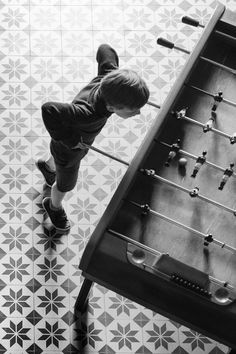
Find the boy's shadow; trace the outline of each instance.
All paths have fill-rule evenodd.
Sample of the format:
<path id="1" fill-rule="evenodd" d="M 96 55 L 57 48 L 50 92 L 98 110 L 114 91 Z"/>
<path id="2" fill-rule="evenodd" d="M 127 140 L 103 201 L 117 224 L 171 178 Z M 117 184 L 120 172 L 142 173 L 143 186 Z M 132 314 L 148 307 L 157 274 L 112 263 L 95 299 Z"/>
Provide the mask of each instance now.
<path id="1" fill-rule="evenodd" d="M 79 313 L 75 311 L 74 312 L 74 318 L 73 316 L 74 324 L 74 329 L 75 337 L 74 339 L 76 343 L 76 347 L 78 351 L 77 353 L 83 354 L 87 353 L 86 347 L 88 340 L 89 327 L 88 320 L 88 305 L 84 310 L 83 312 Z"/>
<path id="2" fill-rule="evenodd" d="M 71 353 L 76 353 L 85 354 L 85 349 L 87 342 L 88 335 L 86 334 L 89 332 L 88 325 L 88 306 L 86 306 L 81 313 L 80 313 L 75 310 L 67 319 L 74 327 L 75 338 L 74 339 L 76 343 L 76 347 L 73 347 Z M 57 244 L 61 242 L 60 239 L 63 235 L 68 235 L 70 231 L 59 231 L 51 224 L 47 214 L 42 205 L 42 202 L 45 197 L 51 197 L 51 188 L 44 184 L 43 191 L 39 200 L 40 211 L 43 215 L 43 219 L 42 223 L 44 234 L 48 236 L 48 240 L 47 249 L 51 248 L 51 251 L 55 250 Z"/>

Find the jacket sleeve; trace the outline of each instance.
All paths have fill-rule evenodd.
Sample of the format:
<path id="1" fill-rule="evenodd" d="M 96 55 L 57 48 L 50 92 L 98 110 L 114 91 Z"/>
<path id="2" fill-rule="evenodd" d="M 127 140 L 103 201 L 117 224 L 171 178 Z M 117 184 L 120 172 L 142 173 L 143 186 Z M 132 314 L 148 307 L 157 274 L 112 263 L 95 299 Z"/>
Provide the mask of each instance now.
<path id="1" fill-rule="evenodd" d="M 106 44 L 101 44 L 103 45 L 100 45 L 97 51 L 96 59 L 98 63 L 98 75 L 104 75 L 108 73 L 113 70 L 118 69 L 119 65 L 119 59 L 117 54 L 115 50 L 110 46 Z"/>

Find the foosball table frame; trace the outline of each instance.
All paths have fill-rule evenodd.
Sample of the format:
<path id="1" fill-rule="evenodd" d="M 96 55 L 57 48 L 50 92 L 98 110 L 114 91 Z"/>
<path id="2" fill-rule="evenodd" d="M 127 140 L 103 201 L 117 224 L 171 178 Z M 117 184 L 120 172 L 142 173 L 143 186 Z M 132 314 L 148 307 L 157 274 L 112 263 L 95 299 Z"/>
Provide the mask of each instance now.
<path id="1" fill-rule="evenodd" d="M 235 353 L 236 347 L 236 295 L 234 287 L 228 289 L 226 283 L 217 286 L 214 299 L 208 291 L 174 275 L 168 276 L 168 256 L 141 244 L 138 240 L 133 240 L 123 233 L 113 229 L 118 211 L 122 208 L 136 175 L 142 169 L 145 174 L 158 179 L 162 182 L 172 184 L 151 170 L 141 168 L 153 145 L 157 144 L 158 136 L 169 113 L 175 106 L 182 88 L 186 85 L 189 76 L 199 60 L 204 60 L 202 54 L 206 44 L 213 31 L 219 31 L 231 41 L 236 43 L 236 14 L 228 10 L 222 5 L 218 5 L 209 22 L 205 27 L 201 36 L 193 51 L 190 55 L 178 79 L 175 83 L 159 112 L 153 125 L 130 164 L 118 159 L 122 163 L 128 166 L 127 170 L 88 243 L 83 254 L 79 267 L 82 271 L 84 278 L 75 306 L 75 311 L 78 315 L 86 309 L 89 292 L 94 281 L 95 282 L 158 313 L 224 344 L 232 348 L 231 353 Z M 211 236 L 186 227 L 188 231 L 196 232 L 197 236 L 203 237 L 206 246 L 215 241 L 215 244 L 230 251 L 236 256 L 234 245 L 227 244 L 215 239 Z M 196 123 L 206 130 L 212 130 L 231 139 L 232 144 L 236 142 L 236 137 L 219 132 L 212 125 L 214 121 L 214 113 L 206 124 Z M 172 152 L 168 154 L 169 162 L 181 150 L 177 144 L 165 145 Z M 222 190 L 230 175 L 234 175 L 233 170 L 229 168 L 225 170 L 221 168 L 224 173 L 221 183 Z M 133 202 L 133 207 L 141 207 L 143 214 L 150 212 L 150 206 Z M 222 93 L 212 94 L 216 109 L 218 104 L 222 99 Z M 176 118 L 188 119 L 186 110 L 175 112 Z M 204 153 L 201 157 L 193 156 L 199 164 L 198 169 L 205 161 Z M 176 260 L 172 259 L 171 266 L 176 268 L 183 265 Z M 234 209 L 217 204 L 231 213 L 235 213 Z M 216 289 L 213 277 L 210 281 L 212 289 Z M 196 276 L 204 280 L 203 272 L 199 272 Z M 161 258 L 162 268 L 155 266 Z M 193 196 L 199 196 L 197 190 L 192 190 Z M 175 45 L 166 43 L 170 49 Z M 181 281 L 186 283 L 186 287 L 182 287 Z M 185 288 L 193 287 L 194 291 Z M 187 151 L 185 156 L 191 155 Z M 168 221 L 174 222 L 170 217 Z M 158 105 L 148 103 L 157 107 Z M 159 212 L 158 216 L 163 216 Z M 194 269 L 190 269 L 194 274 Z"/>

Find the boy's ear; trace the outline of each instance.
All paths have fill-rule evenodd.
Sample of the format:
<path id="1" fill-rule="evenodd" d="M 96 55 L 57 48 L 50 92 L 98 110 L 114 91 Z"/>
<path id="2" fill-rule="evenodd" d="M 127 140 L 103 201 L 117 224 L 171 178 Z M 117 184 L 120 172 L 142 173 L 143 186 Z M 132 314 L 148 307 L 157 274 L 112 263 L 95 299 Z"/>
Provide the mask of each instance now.
<path id="1" fill-rule="evenodd" d="M 114 110 L 113 106 L 109 105 L 106 105 L 107 110 L 110 112 L 114 112 Z"/>

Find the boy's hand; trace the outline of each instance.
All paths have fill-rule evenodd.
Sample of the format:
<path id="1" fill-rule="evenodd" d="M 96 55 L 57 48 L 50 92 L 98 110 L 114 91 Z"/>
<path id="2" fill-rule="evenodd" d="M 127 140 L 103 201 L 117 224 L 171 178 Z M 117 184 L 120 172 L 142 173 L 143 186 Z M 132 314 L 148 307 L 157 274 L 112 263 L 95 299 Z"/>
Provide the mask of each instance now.
<path id="1" fill-rule="evenodd" d="M 86 149 L 87 148 L 84 143 L 79 142 L 77 145 L 72 147 L 71 149 Z"/>
<path id="2" fill-rule="evenodd" d="M 87 147 L 87 146 L 84 142 L 83 144 L 83 140 L 81 136 L 81 140 L 77 145 L 72 147 L 72 149 L 86 149 Z"/>

